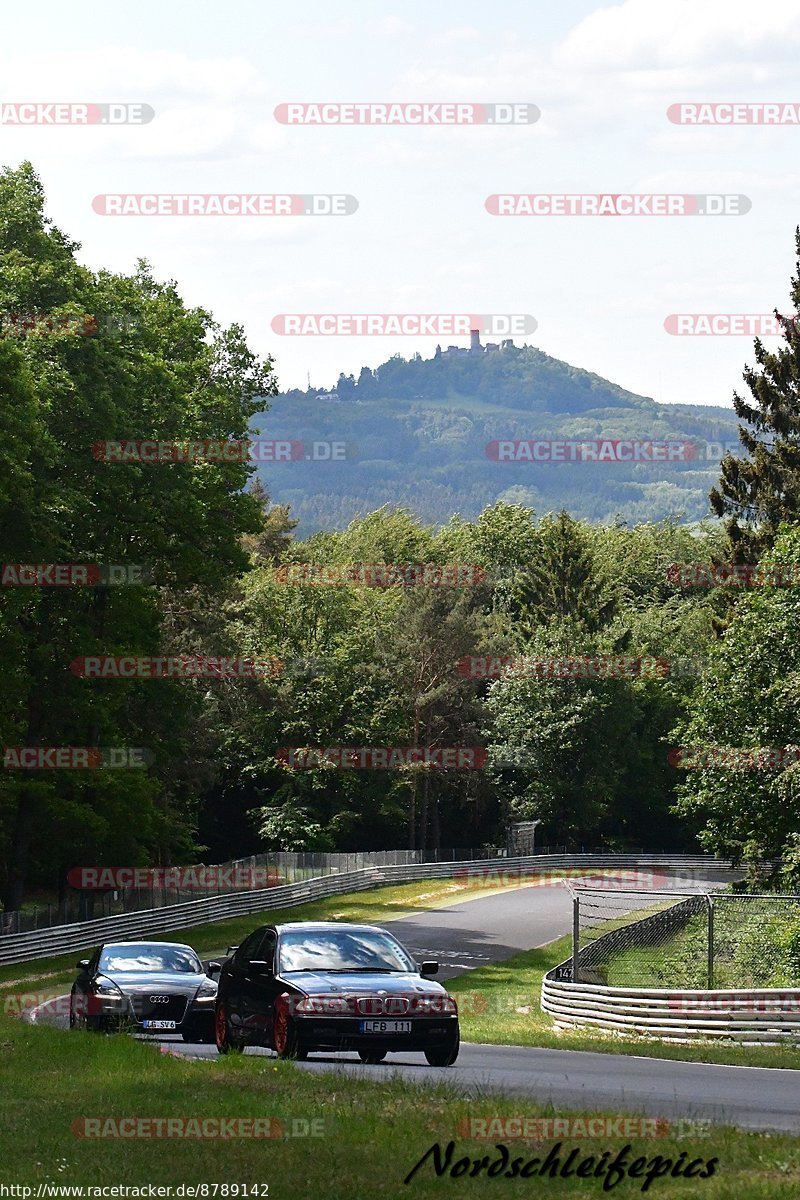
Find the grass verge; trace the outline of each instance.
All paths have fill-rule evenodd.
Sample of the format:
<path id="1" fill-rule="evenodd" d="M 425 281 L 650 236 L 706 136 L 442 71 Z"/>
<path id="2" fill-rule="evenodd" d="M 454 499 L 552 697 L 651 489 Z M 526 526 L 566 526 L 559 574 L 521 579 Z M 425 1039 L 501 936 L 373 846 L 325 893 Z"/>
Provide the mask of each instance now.
<path id="1" fill-rule="evenodd" d="M 197 1185 L 228 1185 L 227 1196 L 243 1195 L 242 1185 L 268 1184 L 253 1195 L 274 1200 L 372 1200 L 380 1197 L 459 1195 L 602 1195 L 603 1178 L 541 1178 L 529 1168 L 532 1178 L 485 1177 L 486 1166 L 501 1161 L 497 1145 L 507 1145 L 510 1160 L 544 1159 L 556 1144 L 555 1138 L 533 1143 L 494 1136 L 490 1141 L 470 1139 L 460 1124 L 471 1118 L 565 1116 L 532 1101 L 460 1094 L 446 1086 L 405 1083 L 388 1070 L 369 1080 L 304 1071 L 261 1055 L 205 1061 L 178 1059 L 126 1038 L 63 1033 L 3 1019 L 0 1023 L 3 1086 L 0 1092 L 0 1183 L 32 1187 L 31 1196 L 65 1195 L 47 1187 L 96 1186 Z M 701 1194 L 705 1200 L 795 1200 L 800 1188 L 800 1138 L 712 1128 L 706 1136 L 677 1137 L 664 1129 L 657 1139 L 607 1134 L 598 1138 L 562 1138 L 559 1165 L 576 1149 L 573 1165 L 591 1155 L 594 1168 L 612 1160 L 627 1144 L 627 1162 L 643 1157 L 645 1173 L 656 1155 L 683 1169 L 692 1161 L 716 1161 L 711 1178 L 658 1178 L 648 1194 L 678 1200 Z M 79 1137 L 74 1130 L 82 1118 L 129 1118 L 270 1119 L 281 1123 L 284 1134 L 315 1129 L 319 1136 L 280 1136 L 266 1140 L 193 1138 Z M 436 1177 L 430 1157 L 405 1188 L 403 1180 L 435 1142 L 446 1155 L 448 1142 L 455 1142 L 451 1165 L 467 1157 L 459 1178 Z M 639 1175 L 612 1189 L 620 1196 L 641 1194 L 646 1178 Z M 480 1176 L 471 1177 L 471 1162 L 488 1156 Z"/>
<path id="2" fill-rule="evenodd" d="M 541 982 L 545 973 L 569 957 L 572 939 L 565 937 L 538 949 L 525 952 L 503 962 L 480 968 L 448 982 L 448 988 L 458 1000 L 462 1037 L 471 1042 L 533 1046 L 664 1058 L 707 1063 L 794 1069 L 800 1068 L 800 1047 L 790 1045 L 772 1046 L 750 1046 L 707 1041 L 698 1043 L 676 1044 L 644 1038 L 628 1037 L 602 1031 L 555 1030 L 550 1016 L 540 1006 Z"/>

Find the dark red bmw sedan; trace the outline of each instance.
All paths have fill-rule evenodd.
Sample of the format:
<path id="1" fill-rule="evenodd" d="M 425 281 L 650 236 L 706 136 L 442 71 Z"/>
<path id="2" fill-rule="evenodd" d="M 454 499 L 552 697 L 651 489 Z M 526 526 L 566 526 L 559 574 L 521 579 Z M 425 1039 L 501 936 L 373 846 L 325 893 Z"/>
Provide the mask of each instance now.
<path id="1" fill-rule="evenodd" d="M 253 932 L 224 962 L 219 978 L 215 1015 L 216 1044 L 221 1054 L 242 1050 L 249 1044 L 273 1048 L 281 1058 L 303 1059 L 312 1051 L 356 1051 L 364 1063 L 380 1063 L 389 1052 L 422 1051 L 431 1066 L 446 1067 L 455 1063 L 460 1046 L 457 1002 L 431 977 L 438 972 L 438 962 L 423 962 L 419 968 L 407 951 L 388 931 L 380 927 L 332 922 L 298 922 L 263 926 Z"/>

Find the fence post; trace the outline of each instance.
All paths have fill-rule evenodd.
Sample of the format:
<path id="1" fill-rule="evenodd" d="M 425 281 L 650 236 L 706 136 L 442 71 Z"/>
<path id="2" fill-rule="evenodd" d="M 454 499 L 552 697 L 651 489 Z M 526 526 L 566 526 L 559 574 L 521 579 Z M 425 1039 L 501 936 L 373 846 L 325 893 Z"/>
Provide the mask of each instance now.
<path id="1" fill-rule="evenodd" d="M 714 986 L 714 955 L 715 951 L 714 936 L 714 904 L 712 896 L 707 894 L 706 898 L 708 905 L 708 937 L 707 960 L 707 986 L 710 991 Z"/>
<path id="2" fill-rule="evenodd" d="M 576 893 L 573 897 L 573 916 L 572 939 L 572 983 L 579 983 L 578 972 L 580 925 L 579 897 Z"/>

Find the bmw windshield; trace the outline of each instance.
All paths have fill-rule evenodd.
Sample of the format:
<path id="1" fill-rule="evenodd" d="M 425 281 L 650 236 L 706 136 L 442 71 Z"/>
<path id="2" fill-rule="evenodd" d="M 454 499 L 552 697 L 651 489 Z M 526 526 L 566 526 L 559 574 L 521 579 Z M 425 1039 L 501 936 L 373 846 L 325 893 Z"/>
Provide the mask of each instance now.
<path id="1" fill-rule="evenodd" d="M 379 931 L 365 930 L 320 931 L 290 931 L 281 935 L 279 945 L 279 969 L 280 973 L 306 971 L 349 972 L 362 971 L 409 973 L 416 971 L 416 965 L 400 944 L 388 935 Z"/>

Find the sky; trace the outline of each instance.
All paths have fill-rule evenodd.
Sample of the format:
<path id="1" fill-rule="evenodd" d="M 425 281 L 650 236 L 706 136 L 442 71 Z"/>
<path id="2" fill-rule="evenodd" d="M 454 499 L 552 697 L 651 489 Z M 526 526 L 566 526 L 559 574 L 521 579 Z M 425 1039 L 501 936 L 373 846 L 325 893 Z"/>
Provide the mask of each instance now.
<path id="1" fill-rule="evenodd" d="M 619 3 L 449 0 L 408 0 L 402 5 L 365 0 L 287 5 L 243 0 L 227 7 L 201 0 L 142 0 L 134 6 L 70 6 L 44 1 L 4 9 L 0 101 L 141 102 L 156 112 L 147 125 L 0 127 L 0 166 L 31 159 L 46 188 L 48 216 L 80 244 L 79 259 L 90 267 L 127 272 L 145 257 L 159 278 L 176 280 L 186 301 L 209 309 L 221 324 L 242 323 L 252 350 L 273 357 L 280 387 L 331 387 L 339 377 L 397 354 L 431 356 L 437 342 L 467 344 L 467 338 L 424 336 L 288 336 L 274 332 L 272 322 L 281 313 L 493 313 L 533 315 L 538 328 L 525 339 L 543 351 L 662 402 L 728 405 L 752 353 L 752 336 L 672 336 L 663 327 L 669 313 L 752 314 L 789 311 L 795 228 L 800 222 L 800 125 L 680 125 L 667 119 L 668 106 L 684 102 L 800 102 L 800 0 L 775 0 L 756 9 L 751 0 L 623 0 Z M 536 123 L 507 126 L 320 126 L 280 124 L 273 112 L 280 103 L 349 101 L 527 103 L 542 111 Z M 357 197 L 358 210 L 346 216 L 104 216 L 92 207 L 99 193 L 341 193 Z M 491 193 L 607 193 L 745 194 L 752 207 L 736 216 L 492 216 L 484 205 Z"/>

